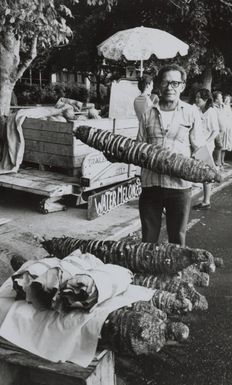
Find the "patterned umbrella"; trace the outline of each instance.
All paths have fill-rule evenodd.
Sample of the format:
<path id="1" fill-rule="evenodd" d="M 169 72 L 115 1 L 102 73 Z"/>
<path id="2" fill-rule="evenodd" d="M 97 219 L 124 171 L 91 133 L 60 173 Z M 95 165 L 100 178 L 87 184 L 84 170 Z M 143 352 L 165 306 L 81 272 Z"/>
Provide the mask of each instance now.
<path id="1" fill-rule="evenodd" d="M 116 33 L 107 39 L 98 46 L 98 52 L 106 58 L 118 61 L 124 57 L 128 60 L 141 60 L 141 74 L 143 70 L 143 60 L 148 60 L 152 54 L 155 54 L 158 59 L 174 58 L 178 53 L 182 56 L 187 55 L 189 46 L 188 45 L 172 35 L 162 30 L 144 27 L 138 27 L 121 31 Z"/>

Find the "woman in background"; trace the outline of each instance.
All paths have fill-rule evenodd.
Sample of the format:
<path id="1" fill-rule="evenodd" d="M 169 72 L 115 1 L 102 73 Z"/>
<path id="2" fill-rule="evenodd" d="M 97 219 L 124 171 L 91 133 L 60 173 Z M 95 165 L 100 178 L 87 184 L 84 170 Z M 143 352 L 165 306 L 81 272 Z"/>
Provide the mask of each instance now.
<path id="1" fill-rule="evenodd" d="M 226 151 L 232 151 L 232 113 L 231 102 L 232 98 L 230 94 L 225 94 L 224 97 L 224 111 L 226 123 L 226 126 L 224 134 L 222 138 L 222 148 L 221 159 L 222 165 L 226 165 L 225 160 L 225 155 Z"/>
<path id="2" fill-rule="evenodd" d="M 223 139 L 225 134 L 226 128 L 226 119 L 223 100 L 223 95 L 221 91 L 214 91 L 213 94 L 213 105 L 216 111 L 218 119 L 219 127 L 219 134 L 215 139 L 215 147 L 214 156 L 215 164 L 220 167 L 223 167 L 222 158 L 225 152 L 225 150 L 223 154 Z"/>
<path id="3" fill-rule="evenodd" d="M 208 89 L 202 88 L 196 92 L 195 97 L 195 103 L 199 110 L 201 115 L 203 135 L 203 144 L 206 144 L 211 155 L 213 154 L 215 144 L 214 143 L 215 138 L 219 133 L 219 125 L 216 111 L 213 107 L 213 99 L 211 94 Z M 203 183 L 203 199 L 201 203 L 193 207 L 195 209 L 209 209 L 210 207 L 211 189 L 211 185 L 208 183 Z"/>

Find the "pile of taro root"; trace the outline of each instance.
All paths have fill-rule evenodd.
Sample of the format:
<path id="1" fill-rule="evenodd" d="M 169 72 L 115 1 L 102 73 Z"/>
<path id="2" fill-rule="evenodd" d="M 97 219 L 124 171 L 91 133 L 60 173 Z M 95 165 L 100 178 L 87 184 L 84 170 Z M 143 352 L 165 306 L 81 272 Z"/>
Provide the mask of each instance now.
<path id="1" fill-rule="evenodd" d="M 62 259 L 78 248 L 84 253 L 91 253 L 104 262 L 123 266 L 131 270 L 133 274 L 133 284 L 151 288 L 155 291 L 151 300 L 136 302 L 132 306 L 120 308 L 109 315 L 103 326 L 100 345 L 107 347 L 117 353 L 134 356 L 147 355 L 155 355 L 166 346 L 173 344 L 180 344 L 189 338 L 189 327 L 181 321 L 183 316 L 190 312 L 207 310 L 208 306 L 206 298 L 197 291 L 196 287 L 207 287 L 209 283 L 209 275 L 215 272 L 216 267 L 224 264 L 220 258 L 214 258 L 210 252 L 202 249 L 195 249 L 167 243 L 158 245 L 150 243 L 138 243 L 127 241 L 87 240 L 68 237 L 46 239 L 41 243 L 50 255 Z"/>

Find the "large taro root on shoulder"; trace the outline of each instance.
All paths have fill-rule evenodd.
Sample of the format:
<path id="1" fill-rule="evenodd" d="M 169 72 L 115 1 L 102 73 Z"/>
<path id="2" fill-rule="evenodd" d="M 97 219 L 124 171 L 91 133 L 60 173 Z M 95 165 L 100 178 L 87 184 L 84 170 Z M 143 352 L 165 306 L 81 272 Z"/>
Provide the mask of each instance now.
<path id="1" fill-rule="evenodd" d="M 190 181 L 198 183 L 217 181 L 221 182 L 221 177 L 215 169 L 201 161 L 196 159 L 185 157 L 181 154 L 173 153 L 170 150 L 154 145 L 136 141 L 127 137 L 120 135 L 116 135 L 108 131 L 88 126 L 80 126 L 75 129 L 75 137 L 91 147 L 103 152 L 109 156 L 109 158 L 113 158 L 117 161 L 137 165 L 141 167 L 149 169 L 158 173 L 180 178 Z"/>
<path id="2" fill-rule="evenodd" d="M 215 271 L 214 256 L 207 250 L 184 247 L 174 244 L 166 243 L 158 245 L 151 243 L 132 243 L 125 241 L 117 241 L 90 240 L 68 237 L 54 238 L 42 241 L 43 247 L 47 250 L 49 254 L 61 259 L 72 253 L 74 250 L 79 249 L 84 253 L 90 253 L 94 255 L 105 263 L 117 264 L 125 267 L 129 269 L 134 273 L 151 274 L 157 275 L 163 273 L 174 274 L 193 264 L 199 264 L 204 263 L 207 267 L 208 271 Z"/>

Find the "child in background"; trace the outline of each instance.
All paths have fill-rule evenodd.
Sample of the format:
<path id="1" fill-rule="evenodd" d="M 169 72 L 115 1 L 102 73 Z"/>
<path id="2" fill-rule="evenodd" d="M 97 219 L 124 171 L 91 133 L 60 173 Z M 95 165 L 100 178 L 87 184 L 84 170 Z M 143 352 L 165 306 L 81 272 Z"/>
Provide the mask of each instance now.
<path id="1" fill-rule="evenodd" d="M 144 75 L 143 77 L 139 78 L 138 83 L 138 87 L 141 93 L 138 97 L 135 98 L 134 103 L 134 109 L 139 121 L 140 121 L 141 118 L 145 111 L 153 105 L 153 103 L 151 99 L 151 94 L 153 87 L 153 81 L 152 77 L 148 75 Z"/>

